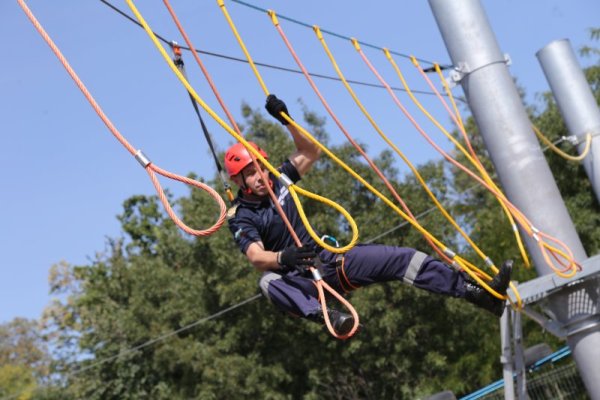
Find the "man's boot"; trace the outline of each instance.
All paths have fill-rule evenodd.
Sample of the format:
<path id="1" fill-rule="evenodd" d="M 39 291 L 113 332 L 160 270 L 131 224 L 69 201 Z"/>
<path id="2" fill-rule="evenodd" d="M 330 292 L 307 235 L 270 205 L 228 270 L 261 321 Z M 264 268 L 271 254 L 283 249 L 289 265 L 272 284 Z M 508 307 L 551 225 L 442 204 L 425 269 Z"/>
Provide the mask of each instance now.
<path id="1" fill-rule="evenodd" d="M 340 335 L 344 335 L 350 332 L 354 325 L 354 319 L 352 315 L 335 310 L 331 309 L 328 309 L 328 315 L 331 323 L 336 333 Z M 307 318 L 312 321 L 322 324 L 325 324 L 324 316 L 321 310 L 318 310 L 316 313 L 310 314 Z"/>
<path id="2" fill-rule="evenodd" d="M 465 295 L 465 299 L 479 307 L 491 312 L 498 317 L 501 317 L 504 311 L 505 305 L 505 301 L 497 298 L 476 283 L 469 281 L 465 281 L 465 287 L 466 291 Z M 513 265 L 513 260 L 507 260 L 502 265 L 498 273 L 489 284 L 490 287 L 501 295 L 505 295 L 510 282 L 510 278 Z"/>

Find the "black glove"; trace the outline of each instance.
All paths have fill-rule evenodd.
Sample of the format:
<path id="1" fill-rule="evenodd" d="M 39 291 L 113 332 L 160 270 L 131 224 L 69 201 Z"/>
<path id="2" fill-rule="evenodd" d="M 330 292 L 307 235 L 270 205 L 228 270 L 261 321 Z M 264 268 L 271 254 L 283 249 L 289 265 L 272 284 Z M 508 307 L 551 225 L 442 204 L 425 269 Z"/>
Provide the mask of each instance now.
<path id="1" fill-rule="evenodd" d="M 313 266 L 315 263 L 315 259 L 317 256 L 316 252 L 309 247 L 302 247 L 290 246 L 281 251 L 277 255 L 277 263 L 282 266 L 282 270 L 287 271 L 294 269 L 298 270 L 302 274 L 309 272 L 309 266 Z"/>
<path id="2" fill-rule="evenodd" d="M 267 98 L 265 107 L 269 114 L 279 121 L 282 125 L 287 125 L 290 123 L 281 116 L 281 112 L 283 112 L 289 116 L 289 114 L 285 103 L 274 95 L 270 94 Z"/>

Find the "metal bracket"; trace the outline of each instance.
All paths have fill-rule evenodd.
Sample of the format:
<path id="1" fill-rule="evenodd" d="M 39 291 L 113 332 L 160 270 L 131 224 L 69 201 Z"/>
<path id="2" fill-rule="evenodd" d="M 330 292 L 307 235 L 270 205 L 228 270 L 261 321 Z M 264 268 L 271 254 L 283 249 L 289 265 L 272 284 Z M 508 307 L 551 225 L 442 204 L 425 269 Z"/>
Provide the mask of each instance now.
<path id="1" fill-rule="evenodd" d="M 520 294 L 525 305 L 522 312 L 545 329 L 550 333 L 559 338 L 563 339 L 567 337 L 584 331 L 596 327 L 600 324 L 600 314 L 596 313 L 589 315 L 585 315 L 580 318 L 563 323 L 553 313 L 551 309 L 542 305 L 545 315 L 533 310 L 529 305 L 550 299 L 553 296 L 559 293 L 564 289 L 586 284 L 590 284 L 592 280 L 600 279 L 600 255 L 586 259 L 582 264 L 583 268 L 574 278 L 568 279 L 562 278 L 553 274 L 548 274 L 532 280 L 525 282 L 517 287 Z M 508 295 L 512 301 L 516 303 L 516 297 L 514 292 L 509 288 Z"/>
<path id="2" fill-rule="evenodd" d="M 450 88 L 453 88 L 459 84 L 465 76 L 475 71 L 483 68 L 490 65 L 499 63 L 503 63 L 509 66 L 512 64 L 512 61 L 509 54 L 505 52 L 503 61 L 493 61 L 483 65 L 477 67 L 471 68 L 465 61 L 458 62 L 456 66 L 449 73 L 445 80 L 447 84 Z"/>

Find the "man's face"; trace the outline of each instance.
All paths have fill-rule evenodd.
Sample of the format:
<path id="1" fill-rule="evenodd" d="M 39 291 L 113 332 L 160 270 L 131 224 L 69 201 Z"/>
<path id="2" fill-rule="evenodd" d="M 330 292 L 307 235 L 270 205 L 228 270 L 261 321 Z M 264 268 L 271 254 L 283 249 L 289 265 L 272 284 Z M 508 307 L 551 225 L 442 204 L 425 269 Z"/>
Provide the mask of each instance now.
<path id="1" fill-rule="evenodd" d="M 269 181 L 265 182 L 262 178 L 259 170 L 255 167 L 254 163 L 251 163 L 242 170 L 238 175 L 234 176 L 234 182 L 239 186 L 244 186 L 252 191 L 253 194 L 257 196 L 265 196 L 268 194 L 268 190 L 267 186 Z M 263 165 L 259 163 L 263 173 L 268 181 L 269 177 L 268 170 Z"/>

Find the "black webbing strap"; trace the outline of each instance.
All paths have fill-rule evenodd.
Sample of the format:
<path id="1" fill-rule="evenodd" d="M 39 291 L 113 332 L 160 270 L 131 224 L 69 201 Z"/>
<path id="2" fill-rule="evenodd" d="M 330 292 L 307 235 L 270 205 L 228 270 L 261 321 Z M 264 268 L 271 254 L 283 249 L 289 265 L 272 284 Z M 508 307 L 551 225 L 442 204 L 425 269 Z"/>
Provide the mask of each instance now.
<path id="1" fill-rule="evenodd" d="M 234 197 L 231 188 L 229 184 L 227 175 L 222 166 L 215 149 L 212 138 L 206 126 L 202 117 L 197 102 L 188 90 L 188 95 L 202 128 L 203 132 L 212 154 L 225 191 L 230 202 L 233 202 Z M 181 48 L 175 42 L 171 42 L 171 46 L 174 54 L 173 62 L 181 73 L 187 80 L 187 75 L 185 71 L 185 66 L 181 54 Z"/>

